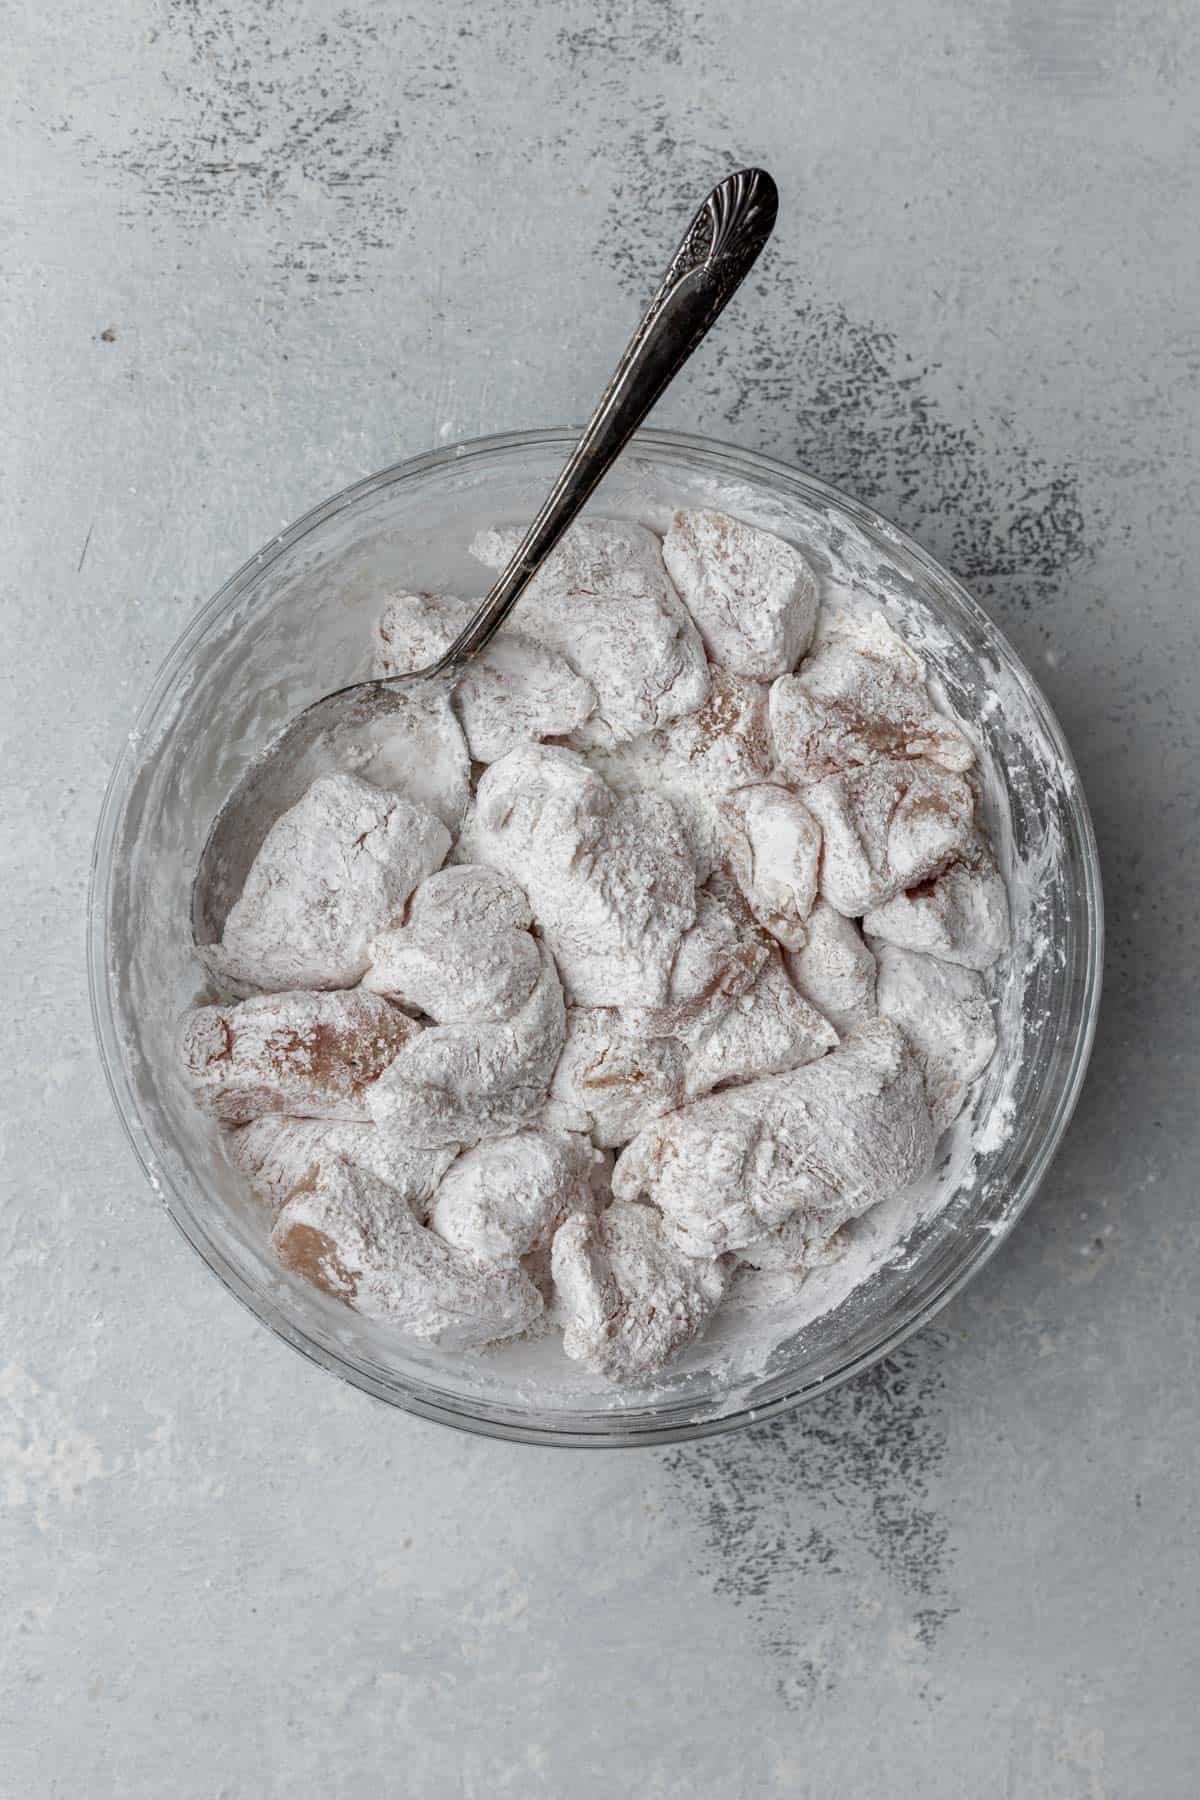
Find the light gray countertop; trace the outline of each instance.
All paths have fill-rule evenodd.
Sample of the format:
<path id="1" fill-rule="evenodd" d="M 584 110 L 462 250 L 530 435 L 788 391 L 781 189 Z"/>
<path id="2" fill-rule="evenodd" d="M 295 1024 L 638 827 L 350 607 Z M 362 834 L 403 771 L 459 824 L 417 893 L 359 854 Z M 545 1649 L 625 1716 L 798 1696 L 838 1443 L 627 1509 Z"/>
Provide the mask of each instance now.
<path id="1" fill-rule="evenodd" d="M 0 1275 L 0 1793 L 15 1800 L 315 1796 L 760 1796 L 1189 1800 L 1197 1792 L 1200 1558 L 1197 1536 L 1198 801 L 1197 214 L 1200 28 L 1186 5 L 878 0 L 443 0 L 413 7 L 340 0 L 99 0 L 6 12 L 9 155 L 0 209 L 4 419 L 0 708 L 6 1014 Z M 754 159 L 777 174 L 784 201 L 774 250 L 656 419 L 777 453 L 851 489 L 906 526 L 973 585 L 1042 679 L 1078 756 L 1102 845 L 1110 927 L 1106 997 L 1093 1070 L 1064 1150 L 1020 1229 L 971 1288 L 891 1363 L 790 1418 L 690 1448 L 585 1457 L 474 1440 L 387 1411 L 323 1375 L 266 1334 L 223 1293 L 155 1208 L 103 1089 L 86 1005 L 82 924 L 90 842 L 105 780 L 154 668 L 201 601 L 257 546 L 322 496 L 374 468 L 444 441 L 584 414 L 691 204 L 719 173 Z"/>

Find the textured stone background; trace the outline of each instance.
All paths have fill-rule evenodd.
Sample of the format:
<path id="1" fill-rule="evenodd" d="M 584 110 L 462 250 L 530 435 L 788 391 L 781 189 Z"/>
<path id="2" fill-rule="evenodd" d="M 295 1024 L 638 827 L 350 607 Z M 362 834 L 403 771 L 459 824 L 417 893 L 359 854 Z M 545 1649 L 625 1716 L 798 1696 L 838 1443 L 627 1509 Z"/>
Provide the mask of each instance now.
<path id="1" fill-rule="evenodd" d="M 107 0 L 37 8 L 0 7 L 9 149 L 3 193 L 3 642 L 0 646 L 5 984 L 0 1302 L 0 1789 L 6 1797 L 114 1797 L 784 1795 L 1190 1800 L 1197 1788 L 1197 967 L 1197 205 L 1200 26 L 1187 0 L 907 0 L 563 0 Z M 103 1091 L 86 1010 L 81 929 L 90 838 L 107 772 L 155 666 L 201 600 L 268 535 L 345 481 L 440 441 L 583 414 L 687 210 L 716 175 L 754 158 L 780 178 L 782 224 L 760 277 L 658 417 L 798 460 L 893 514 L 974 585 L 1042 677 L 1077 750 L 1103 847 L 1111 930 L 1105 1010 L 1093 1072 L 1069 1140 L 1031 1213 L 974 1287 L 891 1364 L 792 1418 L 697 1448 L 584 1458 L 472 1440 L 385 1411 L 307 1366 L 228 1301 L 154 1208 Z"/>

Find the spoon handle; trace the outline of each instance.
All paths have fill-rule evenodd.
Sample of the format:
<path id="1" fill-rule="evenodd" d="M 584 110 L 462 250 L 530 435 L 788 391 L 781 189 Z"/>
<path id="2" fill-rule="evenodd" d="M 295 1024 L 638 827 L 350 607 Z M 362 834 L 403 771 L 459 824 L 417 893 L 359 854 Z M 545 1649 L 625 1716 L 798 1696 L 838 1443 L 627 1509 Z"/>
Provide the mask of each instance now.
<path id="1" fill-rule="evenodd" d="M 714 188 L 694 217 L 576 447 L 513 556 L 464 630 L 437 663 L 423 673 L 433 676 L 462 665 L 489 641 L 659 397 L 707 334 L 759 255 L 775 223 L 778 199 L 775 182 L 765 171 L 752 168 L 728 176 Z"/>

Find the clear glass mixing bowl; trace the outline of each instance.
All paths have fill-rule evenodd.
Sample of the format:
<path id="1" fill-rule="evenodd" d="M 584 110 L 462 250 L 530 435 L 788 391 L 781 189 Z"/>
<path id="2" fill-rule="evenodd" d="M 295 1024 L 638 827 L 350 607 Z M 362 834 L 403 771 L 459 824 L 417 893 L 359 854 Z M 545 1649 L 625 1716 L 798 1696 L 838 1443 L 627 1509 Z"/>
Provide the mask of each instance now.
<path id="1" fill-rule="evenodd" d="M 542 499 L 576 435 L 561 428 L 474 441 L 413 459 L 356 484 L 315 509 L 245 564 L 197 616 L 162 666 L 111 778 L 96 838 L 90 900 L 89 967 L 95 1021 L 107 1077 L 124 1126 L 160 1201 L 211 1270 L 264 1323 L 311 1359 L 379 1398 L 444 1423 L 525 1442 L 609 1446 L 681 1440 L 729 1429 L 782 1410 L 867 1367 L 933 1316 L 985 1261 L 1018 1218 L 1045 1173 L 1080 1092 L 1099 1000 L 1102 908 L 1095 841 L 1071 757 L 1050 707 L 1003 637 L 958 582 L 896 528 L 834 489 L 762 455 L 670 432 L 642 432 L 601 489 L 594 511 L 663 525 L 676 505 L 716 504 L 800 543 L 820 569 L 828 591 L 876 591 L 980 748 L 988 811 L 1012 895 L 1015 951 L 994 974 L 1002 1045 L 920 1208 L 887 1207 L 866 1227 L 859 1285 L 811 1277 L 801 1314 L 732 1322 L 646 1389 L 615 1392 L 565 1359 L 556 1337 L 466 1357 L 413 1343 L 352 1313 L 277 1268 L 267 1248 L 267 1216 L 220 1157 L 215 1134 L 196 1114 L 175 1073 L 176 1020 L 202 984 L 190 951 L 188 894 L 193 868 L 211 817 L 244 763 L 298 707 L 367 671 L 372 625 L 390 588 L 480 593 L 488 578 L 466 551 L 479 526 L 527 520 Z"/>

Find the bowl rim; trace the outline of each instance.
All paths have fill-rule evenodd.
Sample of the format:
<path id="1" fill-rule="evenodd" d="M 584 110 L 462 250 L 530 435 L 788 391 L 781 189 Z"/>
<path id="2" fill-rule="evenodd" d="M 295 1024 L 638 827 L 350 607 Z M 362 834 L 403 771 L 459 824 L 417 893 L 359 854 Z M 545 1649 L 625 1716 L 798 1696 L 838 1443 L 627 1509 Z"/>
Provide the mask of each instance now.
<path id="1" fill-rule="evenodd" d="M 106 1084 L 128 1141 L 153 1192 L 174 1224 L 214 1278 L 276 1336 L 318 1366 L 385 1405 L 474 1434 L 525 1444 L 596 1449 L 655 1447 L 719 1435 L 776 1417 L 862 1373 L 925 1327 L 976 1275 L 1007 1239 L 1043 1181 L 1077 1106 L 1095 1038 L 1103 973 L 1104 913 L 1097 840 L 1075 761 L 1053 707 L 1006 635 L 958 578 L 892 521 L 827 481 L 765 453 L 713 437 L 653 427 L 639 429 L 629 448 L 735 463 L 746 480 L 768 475 L 773 483 L 819 496 L 866 530 L 892 544 L 956 600 L 979 627 L 996 640 L 1035 699 L 1069 780 L 1071 822 L 1078 835 L 1082 878 L 1080 1026 L 1056 1107 L 997 1226 L 979 1232 L 972 1247 L 900 1325 L 893 1325 L 837 1367 L 757 1405 L 745 1405 L 715 1416 L 633 1426 L 616 1410 L 599 1430 L 572 1430 L 493 1417 L 379 1381 L 368 1369 L 341 1358 L 300 1330 L 280 1307 L 264 1299 L 201 1231 L 159 1157 L 133 1087 L 118 1033 L 109 990 L 108 903 L 115 865 L 111 850 L 137 763 L 137 750 L 196 644 L 266 568 L 337 514 L 371 495 L 445 466 L 516 450 L 558 446 L 568 453 L 582 428 L 557 426 L 493 434 L 455 442 L 397 462 L 347 485 L 310 509 L 246 560 L 193 616 L 160 663 L 107 781 L 92 848 L 87 899 L 87 971 L 91 1013 Z"/>

